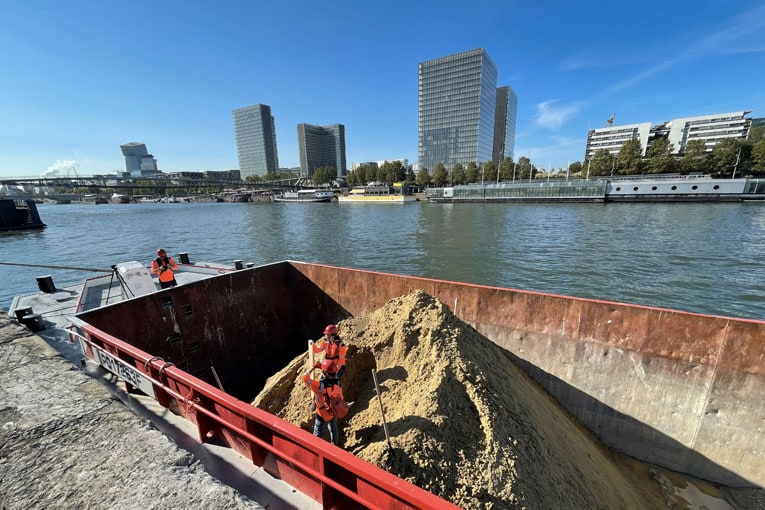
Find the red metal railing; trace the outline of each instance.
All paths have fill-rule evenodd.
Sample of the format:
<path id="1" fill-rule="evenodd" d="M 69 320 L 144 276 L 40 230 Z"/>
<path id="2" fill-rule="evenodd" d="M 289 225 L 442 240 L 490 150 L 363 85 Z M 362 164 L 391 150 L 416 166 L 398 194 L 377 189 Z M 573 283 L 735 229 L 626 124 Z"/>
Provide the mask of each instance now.
<path id="1" fill-rule="evenodd" d="M 200 443 L 215 439 L 224 443 L 276 478 L 280 479 L 330 509 L 454 509 L 458 507 L 343 450 L 273 415 L 239 400 L 155 356 L 149 354 L 76 318 L 70 318 L 76 329 L 70 329 L 72 339 L 80 342 L 87 357 L 103 366 L 104 353 L 122 366 L 115 370 L 105 367 L 123 378 L 131 389 L 150 382 L 154 391 L 154 397 L 165 409 L 176 403 L 181 415 L 196 425 Z"/>

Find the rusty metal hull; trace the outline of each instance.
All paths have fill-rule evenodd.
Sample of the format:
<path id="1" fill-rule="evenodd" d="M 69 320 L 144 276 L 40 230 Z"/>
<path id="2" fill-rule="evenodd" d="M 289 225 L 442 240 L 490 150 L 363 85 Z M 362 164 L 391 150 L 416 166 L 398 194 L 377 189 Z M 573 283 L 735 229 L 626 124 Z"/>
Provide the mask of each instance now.
<path id="1" fill-rule="evenodd" d="M 391 299 L 420 288 L 447 304 L 456 315 L 504 349 L 522 368 L 607 445 L 639 459 L 705 479 L 735 486 L 765 486 L 765 436 L 763 430 L 765 391 L 765 322 L 710 316 L 647 307 L 296 262 L 281 262 L 215 277 L 79 315 L 84 331 L 97 345 L 132 350 L 133 364 L 158 378 L 170 376 L 175 387 L 159 393 L 159 400 L 176 406 L 200 426 L 200 441 L 216 435 L 260 465 L 272 465 L 273 471 L 319 501 L 361 497 L 330 488 L 312 472 L 327 462 L 311 435 L 243 403 L 260 391 L 264 380 L 304 350 L 305 342 L 328 323 L 375 310 Z M 363 478 L 376 470 L 341 451 L 332 455 L 332 465 L 354 478 L 353 486 L 373 485 L 375 497 L 383 493 L 404 508 L 416 508 Z M 295 459 L 281 458 L 269 449 L 275 444 L 305 460 L 310 458 L 313 467 L 294 469 Z M 229 395 L 215 388 L 213 365 Z M 235 430 L 220 423 L 220 416 L 245 428 Z M 188 404 L 195 400 L 212 410 L 201 411 Z"/>

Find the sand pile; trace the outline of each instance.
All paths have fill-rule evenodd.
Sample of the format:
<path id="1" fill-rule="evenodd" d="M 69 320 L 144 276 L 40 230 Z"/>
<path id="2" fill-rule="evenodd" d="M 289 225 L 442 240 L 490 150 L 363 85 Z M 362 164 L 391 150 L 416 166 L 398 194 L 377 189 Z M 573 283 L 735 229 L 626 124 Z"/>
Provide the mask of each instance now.
<path id="1" fill-rule="evenodd" d="M 341 446 L 357 456 L 462 507 L 472 509 L 526 508 L 531 509 L 562 508 L 667 508 L 658 485 L 620 463 L 548 395 L 505 356 L 501 349 L 456 317 L 444 304 L 420 290 L 393 300 L 371 314 L 345 320 L 338 325 L 341 336 L 348 347 L 348 362 L 342 385 L 347 401 L 354 401 L 349 416 L 340 422 Z M 299 379 L 307 365 L 307 355 L 300 356 L 271 378 L 253 404 L 311 432 L 312 428 L 311 394 Z M 393 450 L 388 449 L 371 371 L 376 369 Z"/>

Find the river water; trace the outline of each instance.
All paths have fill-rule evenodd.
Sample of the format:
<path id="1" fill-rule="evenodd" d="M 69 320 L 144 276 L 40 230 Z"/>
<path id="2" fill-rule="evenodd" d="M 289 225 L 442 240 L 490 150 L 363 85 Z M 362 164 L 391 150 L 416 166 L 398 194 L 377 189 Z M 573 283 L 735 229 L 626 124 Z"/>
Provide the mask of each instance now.
<path id="1" fill-rule="evenodd" d="M 0 262 L 94 268 L 108 268 L 122 261 L 137 260 L 148 265 L 161 245 L 171 254 L 187 252 L 192 262 L 216 262 L 232 265 L 234 260 L 262 264 L 285 260 L 312 262 L 581 297 L 625 302 L 700 313 L 765 320 L 765 203 L 654 204 L 435 204 L 420 202 L 405 205 L 361 204 L 208 203 L 100 205 L 37 205 L 47 229 L 0 234 Z M 37 291 L 37 276 L 50 275 L 60 288 L 96 274 L 82 271 L 0 265 L 0 308 L 7 311 L 13 296 Z"/>

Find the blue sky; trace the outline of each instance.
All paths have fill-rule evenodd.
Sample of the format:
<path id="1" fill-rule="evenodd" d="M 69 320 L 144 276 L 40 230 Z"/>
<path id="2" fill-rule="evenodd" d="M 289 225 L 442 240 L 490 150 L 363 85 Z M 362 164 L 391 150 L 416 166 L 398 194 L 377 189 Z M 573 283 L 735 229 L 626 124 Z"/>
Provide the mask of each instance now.
<path id="1" fill-rule="evenodd" d="M 510 85 L 519 97 L 515 157 L 528 156 L 537 166 L 555 168 L 583 158 L 587 130 L 603 126 L 610 115 L 616 113 L 614 125 L 647 122 L 659 123 L 677 117 L 753 109 L 752 117 L 765 117 L 765 6 L 759 1 L 709 0 L 629 3 L 619 2 L 442 1 L 332 2 L 190 1 L 0 1 L 0 176 L 36 176 L 59 168 L 59 175 L 87 175 L 125 169 L 119 145 L 131 141 L 145 142 L 163 171 L 238 169 L 231 110 L 257 103 L 269 104 L 276 121 L 280 167 L 298 167 L 297 123 L 346 125 L 347 162 L 402 158 L 417 161 L 417 64 L 423 61 L 483 46 L 498 67 L 498 85 Z"/>

